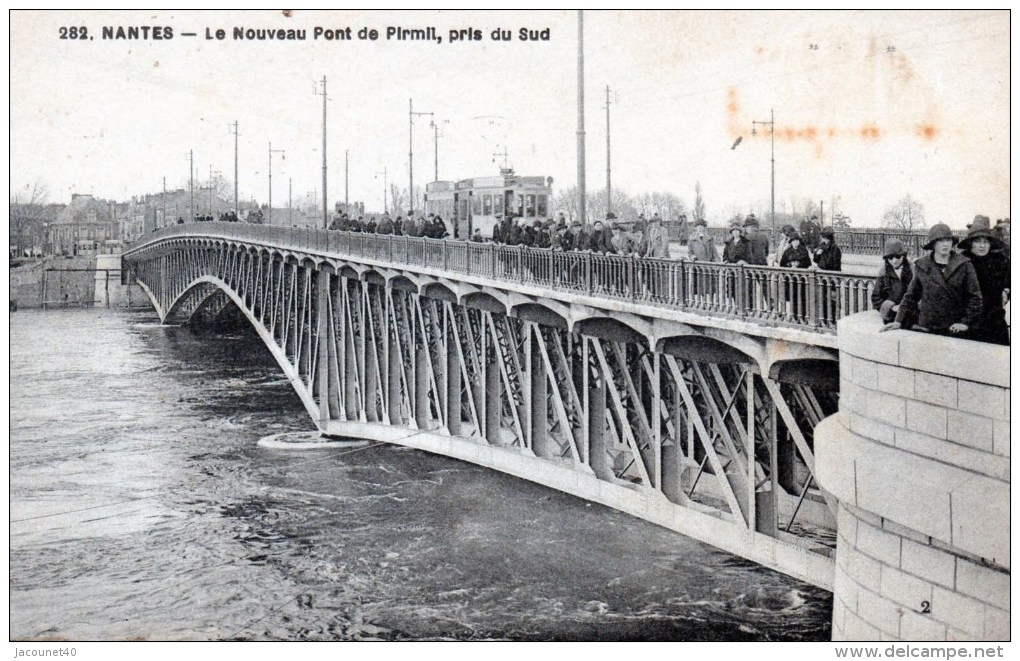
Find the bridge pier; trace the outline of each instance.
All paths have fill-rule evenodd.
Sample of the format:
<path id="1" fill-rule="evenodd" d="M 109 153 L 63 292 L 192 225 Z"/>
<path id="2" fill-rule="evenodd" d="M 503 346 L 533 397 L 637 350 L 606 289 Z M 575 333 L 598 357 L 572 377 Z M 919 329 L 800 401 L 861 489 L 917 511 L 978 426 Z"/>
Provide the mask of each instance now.
<path id="1" fill-rule="evenodd" d="M 880 320 L 874 313 L 861 313 L 839 321 L 841 399 L 838 413 L 824 420 L 815 430 L 817 475 L 822 485 L 838 499 L 838 536 L 834 584 L 833 639 L 838 640 L 1010 640 L 1010 537 L 1009 348 L 899 330 L 879 334 Z"/>

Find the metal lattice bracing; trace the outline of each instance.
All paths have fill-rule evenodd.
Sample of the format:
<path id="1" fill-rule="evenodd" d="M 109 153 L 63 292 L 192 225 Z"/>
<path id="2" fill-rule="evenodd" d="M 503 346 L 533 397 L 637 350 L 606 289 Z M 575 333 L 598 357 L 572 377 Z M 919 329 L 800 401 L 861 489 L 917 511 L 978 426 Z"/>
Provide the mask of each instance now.
<path id="1" fill-rule="evenodd" d="M 814 481 L 811 428 L 834 410 L 834 394 L 803 383 L 782 383 L 766 376 L 755 360 L 695 358 L 635 334 L 612 333 L 597 325 L 571 327 L 547 310 L 527 315 L 497 304 L 493 296 L 460 296 L 443 283 L 339 260 L 320 259 L 263 245 L 177 237 L 129 256 L 130 269 L 164 320 L 188 321 L 200 310 L 216 311 L 231 302 L 248 318 L 287 375 L 312 418 L 324 433 L 375 437 L 464 458 L 607 503 L 830 588 L 834 522 L 825 496 Z"/>

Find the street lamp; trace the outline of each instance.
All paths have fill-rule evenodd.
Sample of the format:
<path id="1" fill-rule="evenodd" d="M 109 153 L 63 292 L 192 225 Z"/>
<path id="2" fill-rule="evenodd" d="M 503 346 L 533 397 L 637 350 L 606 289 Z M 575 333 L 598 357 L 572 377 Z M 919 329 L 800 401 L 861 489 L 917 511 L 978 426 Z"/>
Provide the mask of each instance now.
<path id="1" fill-rule="evenodd" d="M 773 234 L 776 228 L 775 215 L 775 174 L 774 141 L 774 110 L 770 108 L 770 120 L 766 121 L 752 121 L 752 135 L 756 135 L 757 126 L 769 126 L 771 141 L 771 223 Z M 735 148 L 738 143 L 734 143 Z"/>
<path id="2" fill-rule="evenodd" d="M 384 178 L 383 201 L 384 199 L 384 214 L 388 213 L 387 198 L 387 170 L 384 166 L 384 171 L 375 173 L 375 178 L 378 179 L 378 174 L 383 174 Z"/>
<path id="3" fill-rule="evenodd" d="M 427 115 L 434 119 L 434 113 L 430 112 L 417 112 L 413 111 L 413 100 L 409 98 L 409 192 L 409 215 L 413 215 L 414 198 L 413 185 L 413 120 L 414 116 L 423 116 Z"/>
<path id="4" fill-rule="evenodd" d="M 285 150 L 279 149 L 275 150 L 273 149 L 270 140 L 269 145 L 269 167 L 268 172 L 269 194 L 269 211 L 268 224 L 272 226 L 272 209 L 273 211 L 272 202 L 272 159 L 273 153 L 280 153 L 282 154 L 281 158 L 285 159 Z"/>

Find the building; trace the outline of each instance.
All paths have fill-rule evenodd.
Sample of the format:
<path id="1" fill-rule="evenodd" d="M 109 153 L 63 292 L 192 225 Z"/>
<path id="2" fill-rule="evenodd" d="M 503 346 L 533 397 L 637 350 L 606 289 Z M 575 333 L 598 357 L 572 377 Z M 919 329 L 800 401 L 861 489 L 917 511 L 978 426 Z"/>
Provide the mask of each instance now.
<path id="1" fill-rule="evenodd" d="M 70 255 L 91 255 L 106 251 L 107 241 L 118 241 L 120 237 L 113 203 L 103 200 L 99 200 L 88 194 L 73 194 L 71 202 L 58 213 L 56 219 L 45 228 L 45 246 L 48 253 Z"/>

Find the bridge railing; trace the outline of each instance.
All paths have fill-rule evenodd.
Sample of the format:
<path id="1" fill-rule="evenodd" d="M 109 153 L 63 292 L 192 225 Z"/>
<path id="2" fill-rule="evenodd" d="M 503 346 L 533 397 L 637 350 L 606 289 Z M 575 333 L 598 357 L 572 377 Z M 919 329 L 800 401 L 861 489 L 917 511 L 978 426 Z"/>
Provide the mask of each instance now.
<path id="1" fill-rule="evenodd" d="M 562 291 L 737 318 L 767 325 L 787 326 L 832 333 L 839 318 L 869 309 L 872 279 L 838 272 L 643 258 L 436 239 L 214 222 L 166 227 L 146 237 L 127 252 L 126 257 L 157 241 L 178 236 L 207 236 L 211 238 L 242 240 L 288 249 L 328 255 L 348 256 L 542 287 Z"/>

